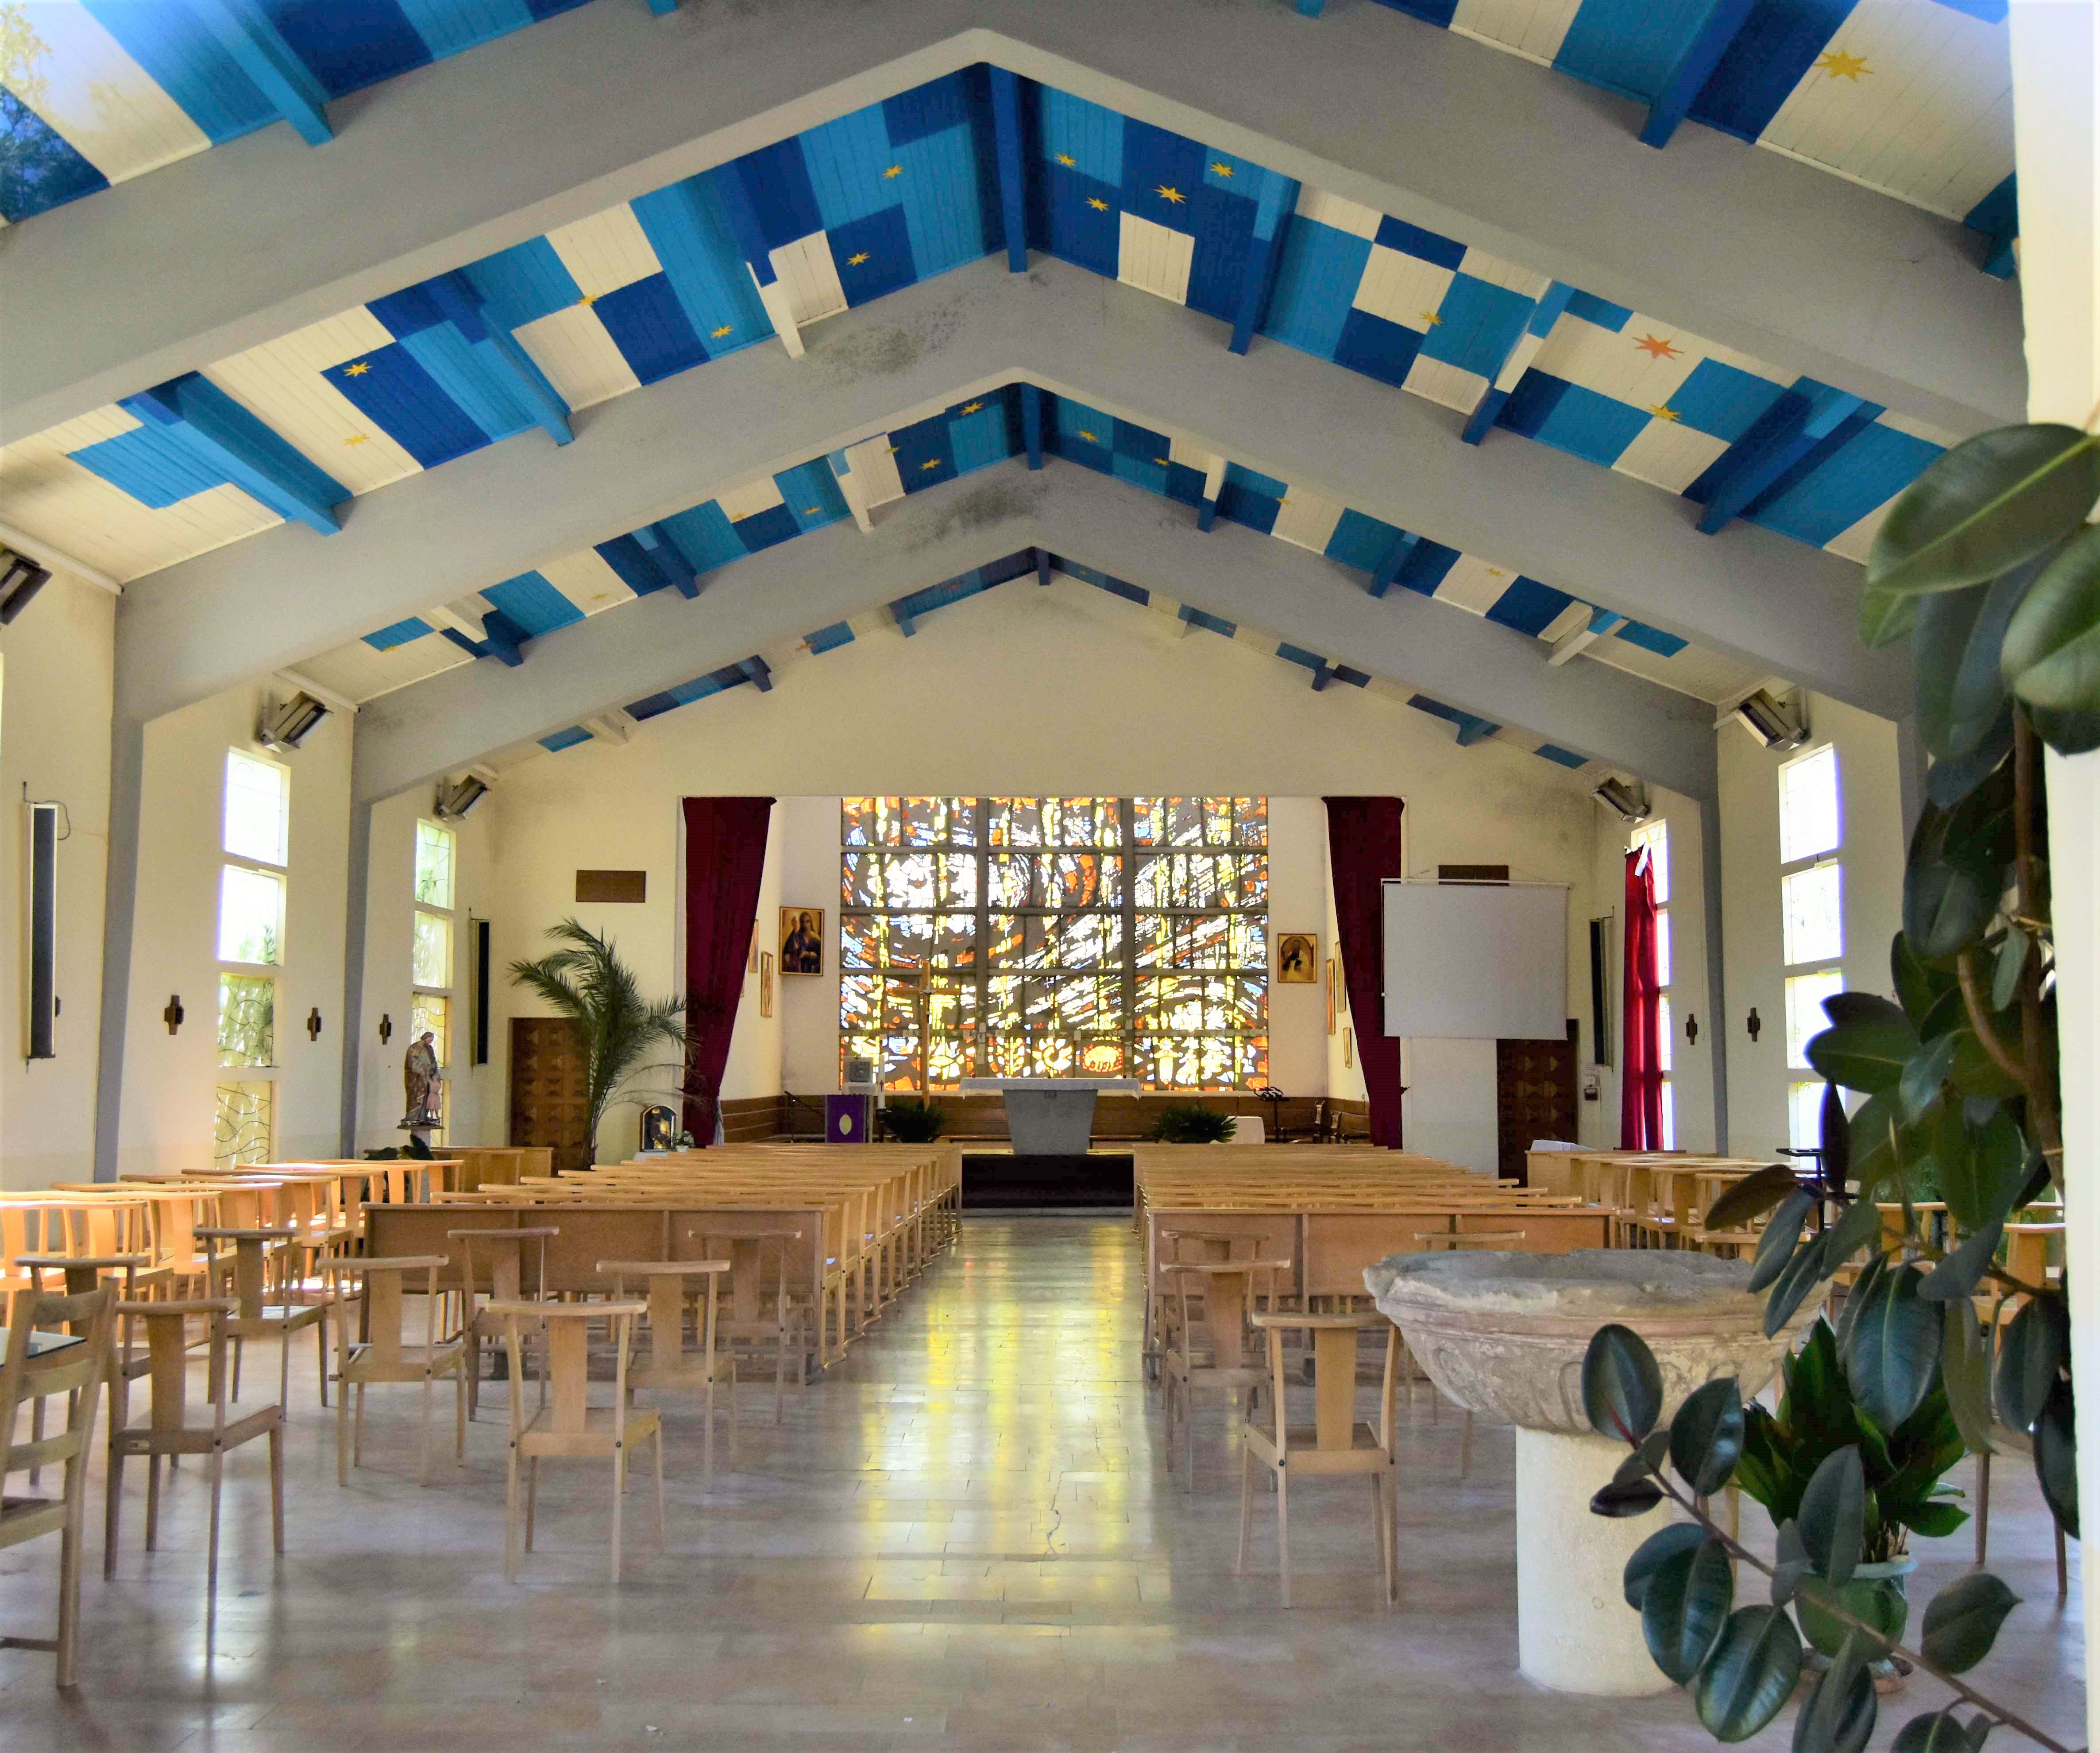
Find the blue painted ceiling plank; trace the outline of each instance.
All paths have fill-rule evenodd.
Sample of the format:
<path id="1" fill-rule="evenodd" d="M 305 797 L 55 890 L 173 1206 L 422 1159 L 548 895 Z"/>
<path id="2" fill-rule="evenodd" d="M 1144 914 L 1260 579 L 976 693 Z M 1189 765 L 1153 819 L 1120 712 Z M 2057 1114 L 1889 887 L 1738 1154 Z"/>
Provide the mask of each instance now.
<path id="1" fill-rule="evenodd" d="M 644 548 L 679 594 L 689 600 L 698 597 L 700 589 L 699 577 L 668 532 L 660 523 L 651 523 L 633 532 L 637 542 Z"/>
<path id="2" fill-rule="evenodd" d="M 646 0 L 652 14 L 661 16 L 668 16 L 677 10 L 680 0 Z"/>
<path id="3" fill-rule="evenodd" d="M 1043 467 L 1043 452 L 1042 391 L 1037 385 L 1024 383 L 1020 386 L 1025 446 L 1030 470 L 1039 470 Z"/>
<path id="4" fill-rule="evenodd" d="M 1335 678 L 1335 672 L 1323 661 L 1312 671 L 1312 688 L 1313 691 L 1324 691 Z"/>
<path id="5" fill-rule="evenodd" d="M 342 526 L 333 507 L 352 497 L 349 489 L 316 466 L 240 404 L 200 374 L 192 373 L 126 399 L 121 404 L 137 418 L 159 422 L 200 460 L 283 518 L 304 522 L 322 534 L 334 534 Z"/>
<path id="6" fill-rule="evenodd" d="M 1644 144 L 1659 148 L 1665 146 L 1678 125 L 1684 119 L 1704 86 L 1754 10 L 1755 0 L 1709 0 L 1706 15 L 1670 70 L 1652 105 L 1639 137 Z"/>
<path id="7" fill-rule="evenodd" d="M 712 185 L 721 198 L 738 244 L 761 286 L 772 285 L 776 278 L 756 209 L 739 166 L 733 161 L 720 167 L 712 178 Z"/>
<path id="8" fill-rule="evenodd" d="M 905 605 L 906 599 L 899 599 L 889 604 L 889 611 L 901 634 L 907 638 L 915 636 L 917 629 L 915 620 Z"/>
<path id="9" fill-rule="evenodd" d="M 190 0 L 191 11 L 201 20 L 265 99 L 311 146 L 324 144 L 333 137 L 325 113 L 325 92 L 315 76 L 295 52 L 258 0 Z"/>
<path id="10" fill-rule="evenodd" d="M 2001 279 L 2011 278 L 2017 268 L 2017 258 L 2013 247 L 2019 232 L 2017 193 L 2017 172 L 2010 173 L 1965 214 L 1962 221 L 1965 227 L 1983 233 L 1988 241 L 1987 255 L 1982 265 L 1983 272 Z"/>
<path id="11" fill-rule="evenodd" d="M 477 360 L 508 385 L 531 412 L 535 422 L 560 446 L 571 442 L 568 404 L 502 323 L 488 319 L 483 296 L 465 275 L 454 270 L 426 283 L 437 307 L 469 343 Z"/>
<path id="12" fill-rule="evenodd" d="M 483 656 L 492 657 L 507 667 L 518 668 L 523 663 L 523 647 L 528 637 L 523 628 L 500 610 L 490 610 L 483 619 Z"/>
<path id="13" fill-rule="evenodd" d="M 1802 378 L 1714 466 L 1706 505 L 1698 523 L 1702 532 L 1716 534 L 1847 419 L 1861 412 L 1865 405 L 1862 398 L 1834 390 L 1812 379 Z"/>
<path id="14" fill-rule="evenodd" d="M 1519 379 L 1570 303 L 1575 290 L 1569 284 L 1551 281 L 1537 301 L 1524 327 L 1514 336 L 1492 372 L 1486 373 L 1489 381 L 1462 431 L 1462 442 L 1479 445 L 1494 425 Z"/>
<path id="15" fill-rule="evenodd" d="M 1499 725 L 1471 714 L 1462 714 L 1457 733 L 1457 745 L 1462 748 L 1472 747 L 1490 738 L 1501 728 Z"/>
<path id="16" fill-rule="evenodd" d="M 740 666 L 747 678 L 761 693 L 771 691 L 773 687 L 772 674 L 770 666 L 761 656 L 754 655 L 743 661 Z"/>
<path id="17" fill-rule="evenodd" d="M 1256 222 L 1246 258 L 1242 281 L 1228 351 L 1244 355 L 1248 351 L 1252 336 L 1264 323 L 1299 192 L 1298 182 L 1264 171 L 1275 187 L 1265 186 L 1258 205 Z"/>
<path id="18" fill-rule="evenodd" d="M 1410 554 L 1421 540 L 1418 534 L 1402 531 L 1397 535 L 1375 569 L 1370 588 L 1370 594 L 1374 598 L 1382 598 L 1390 588 Z"/>
<path id="19" fill-rule="evenodd" d="M 1039 548 L 1033 550 L 1035 567 L 1039 586 L 1048 586 L 1051 581 L 1051 556 L 1048 550 Z"/>
<path id="20" fill-rule="evenodd" d="M 992 65 L 990 76 L 1000 205 L 1010 272 L 1021 274 L 1027 269 L 1025 167 L 1023 160 L 1018 77 L 1012 71 Z"/>

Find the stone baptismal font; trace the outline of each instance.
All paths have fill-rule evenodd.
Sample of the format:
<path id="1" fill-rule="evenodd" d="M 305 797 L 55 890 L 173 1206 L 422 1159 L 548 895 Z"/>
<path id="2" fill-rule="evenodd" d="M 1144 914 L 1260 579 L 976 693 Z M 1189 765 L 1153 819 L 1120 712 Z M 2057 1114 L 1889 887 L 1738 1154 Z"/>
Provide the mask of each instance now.
<path id="1" fill-rule="evenodd" d="M 1588 1502 L 1629 1455 L 1625 1442 L 1595 1433 L 1584 1411 L 1581 1371 L 1591 1335 L 1610 1322 L 1632 1328 L 1652 1349 L 1664 1377 L 1664 1426 L 1686 1397 L 1707 1380 L 1735 1375 L 1746 1401 L 1770 1381 L 1782 1356 L 1820 1307 L 1820 1299 L 1803 1307 L 1779 1336 L 1764 1336 L 1765 1298 L 1745 1288 L 1749 1265 L 1688 1251 L 1615 1249 L 1566 1252 L 1416 1252 L 1392 1256 L 1365 1270 L 1365 1285 L 1436 1386 L 1457 1404 L 1515 1424 L 1520 1668 L 1530 1679 L 1560 1690 L 1606 1696 L 1646 1696 L 1672 1685 L 1647 1654 L 1639 1614 L 1626 1605 L 1621 1578 L 1627 1557 L 1674 1512 L 1667 1503 L 1642 1516 L 1614 1519 L 1591 1514 Z"/>

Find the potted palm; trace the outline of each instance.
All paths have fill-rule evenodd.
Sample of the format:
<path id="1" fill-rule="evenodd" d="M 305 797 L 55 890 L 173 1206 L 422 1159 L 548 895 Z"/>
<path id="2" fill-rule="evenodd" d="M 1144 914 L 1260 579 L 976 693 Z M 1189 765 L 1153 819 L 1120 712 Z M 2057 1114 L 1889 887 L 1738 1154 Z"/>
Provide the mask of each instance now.
<path id="1" fill-rule="evenodd" d="M 889 1101 L 880 1111 L 881 1119 L 893 1140 L 904 1143 L 931 1142 L 939 1138 L 945 1128 L 946 1115 L 935 1102 L 922 1097 L 906 1097 Z"/>
<path id="2" fill-rule="evenodd" d="M 536 961 L 515 960 L 510 966 L 511 982 L 534 992 L 552 1011 L 568 1019 L 576 1031 L 586 1062 L 587 1116 L 585 1143 L 586 1167 L 594 1159 L 598 1133 L 605 1114 L 615 1101 L 637 1101 L 667 1093 L 662 1089 L 625 1088 L 643 1071 L 674 1073 L 682 1095 L 690 1056 L 682 998 L 644 999 L 635 973 L 619 960 L 613 942 L 570 917 L 548 929 L 546 935 L 561 946 Z M 648 1063 L 653 1052 L 675 1048 L 676 1058 Z"/>
<path id="3" fill-rule="evenodd" d="M 1174 1103 L 1161 1109 L 1154 1127 L 1153 1137 L 1158 1142 L 1173 1144 L 1209 1144 L 1230 1141 L 1237 1129 L 1237 1121 L 1232 1117 L 1199 1102 Z"/>

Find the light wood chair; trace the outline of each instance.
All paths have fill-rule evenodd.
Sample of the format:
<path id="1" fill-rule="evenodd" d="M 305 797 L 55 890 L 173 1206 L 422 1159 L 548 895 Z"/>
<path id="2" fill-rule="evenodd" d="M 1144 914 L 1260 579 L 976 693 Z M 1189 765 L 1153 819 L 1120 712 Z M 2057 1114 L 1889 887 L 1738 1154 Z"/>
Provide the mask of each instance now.
<path id="1" fill-rule="evenodd" d="M 1268 1371 L 1249 1359 L 1250 1315 L 1260 1297 L 1273 1294 L 1276 1274 L 1290 1269 L 1288 1259 L 1229 1262 L 1177 1263 L 1164 1269 L 1171 1288 L 1164 1341 L 1162 1378 L 1168 1469 L 1172 1469 L 1177 1429 L 1184 1457 L 1184 1490 L 1193 1490 L 1193 1404 L 1198 1390 L 1222 1390 L 1233 1402 L 1246 1394 L 1249 1405 L 1268 1384 Z"/>
<path id="2" fill-rule="evenodd" d="M 117 1294 L 120 1306 L 138 1298 L 142 1273 L 148 1284 L 157 1290 L 165 1281 L 152 1271 L 152 1256 L 144 1254 L 77 1256 L 23 1255 L 14 1262 L 26 1274 L 27 1288 L 35 1295 L 46 1293 L 46 1276 L 56 1274 L 66 1296 L 81 1296 L 107 1284 Z M 130 1382 L 148 1373 L 150 1354 L 135 1348 L 133 1321 L 120 1315 L 114 1330 L 112 1353 L 108 1371 L 112 1425 L 123 1422 Z M 44 1403 L 39 1399 L 33 1410 L 32 1440 L 42 1437 L 45 1417 Z M 33 1488 L 38 1483 L 40 1469 L 32 1469 L 29 1480 Z"/>
<path id="3" fill-rule="evenodd" d="M 422 1390 L 418 1441 L 418 1484 L 427 1484 L 432 1398 L 435 1381 L 443 1375 L 453 1376 L 456 1392 L 456 1460 L 463 1464 L 466 1411 L 465 1340 L 461 1334 L 438 1337 L 439 1271 L 449 1263 L 448 1256 L 432 1255 L 325 1261 L 323 1272 L 335 1282 L 338 1335 L 338 1452 L 339 1486 L 347 1486 L 351 1467 L 360 1465 L 364 1389 L 373 1383 L 421 1383 Z M 404 1297 L 420 1294 L 426 1299 L 422 1340 L 414 1345 L 404 1340 Z M 347 1293 L 351 1279 L 362 1277 L 364 1292 L 360 1299 Z M 363 1336 L 352 1336 L 353 1310 L 362 1311 Z M 407 1281 L 417 1273 L 423 1276 L 421 1288 L 412 1288 Z M 357 1389 L 353 1418 L 351 1388 Z"/>
<path id="4" fill-rule="evenodd" d="M 573 1303 L 492 1302 L 485 1307 L 503 1322 L 512 1375 L 506 1509 L 505 1579 L 515 1582 L 518 1565 L 521 1473 L 523 1476 L 523 1547 L 532 1550 L 538 1468 L 541 1459 L 609 1458 L 612 1470 L 611 1577 L 616 1585 L 621 1571 L 623 1514 L 628 1459 L 632 1445 L 646 1437 L 653 1438 L 659 1543 L 664 1538 L 662 1428 L 657 1411 L 629 1404 L 629 1369 L 634 1321 L 649 1309 L 642 1301 Z M 539 1322 L 545 1324 L 551 1391 L 549 1403 L 527 1420 L 518 1384 L 522 1367 L 521 1327 Z M 609 1322 L 615 1357 L 614 1396 L 609 1407 L 588 1405 L 589 1322 L 601 1319 Z"/>
<path id="5" fill-rule="evenodd" d="M 328 1406 L 328 1304 L 289 1301 L 288 1269 L 303 1240 L 296 1230 L 275 1226 L 263 1228 L 206 1227 L 193 1231 L 197 1239 L 214 1250 L 209 1259 L 208 1274 L 212 1298 L 232 1296 L 237 1306 L 226 1328 L 232 1345 L 232 1398 L 239 1399 L 240 1371 L 246 1340 L 276 1339 L 281 1353 L 279 1404 L 287 1418 L 290 1339 L 294 1332 L 310 1327 L 315 1332 L 320 1404 Z"/>
<path id="6" fill-rule="evenodd" d="M 1159 1270 L 1147 1306 L 1144 1362 L 1147 1379 L 1157 1380 L 1166 1322 L 1165 1305 L 1174 1293 L 1164 1269 L 1176 1263 L 1221 1263 L 1239 1259 L 1260 1259 L 1266 1239 L 1260 1235 L 1234 1232 L 1162 1227 L 1155 1238 Z"/>
<path id="7" fill-rule="evenodd" d="M 482 1342 L 501 1345 L 502 1326 L 476 1304 L 480 1267 L 488 1267 L 491 1298 L 496 1301 L 548 1300 L 547 1243 L 561 1234 L 559 1225 L 514 1228 L 473 1228 L 448 1230 L 447 1239 L 461 1244 L 461 1331 L 468 1347 L 467 1376 L 468 1419 L 472 1422 L 478 1415 Z M 528 1285 L 525 1258 L 527 1243 L 536 1248 L 535 1271 Z M 542 1374 L 542 1403 L 545 1379 Z"/>
<path id="8" fill-rule="evenodd" d="M 139 1424 L 111 1423 L 106 1487 L 104 1577 L 113 1578 L 117 1549 L 124 1460 L 135 1456 L 146 1457 L 148 1464 L 145 1548 L 157 1548 L 161 1497 L 160 1459 L 188 1454 L 207 1455 L 210 1495 L 207 1591 L 215 1595 L 225 1453 L 259 1437 L 267 1437 L 274 1551 L 284 1551 L 282 1441 L 283 1407 L 276 1403 L 229 1420 L 227 1347 L 238 1318 L 239 1300 L 227 1297 L 121 1304 L 117 1314 L 143 1326 L 147 1335 L 151 1393 L 148 1419 Z M 208 1354 L 207 1393 L 211 1415 L 208 1422 L 192 1424 L 188 1415 L 188 1355 L 192 1345 L 188 1322 L 195 1318 L 204 1321 Z"/>
<path id="9" fill-rule="evenodd" d="M 23 1291 L 13 1296 L 0 1375 L 0 1551 L 56 1531 L 60 1536 L 59 1609 L 55 1637 L 0 1635 L 0 1647 L 48 1650 L 56 1654 L 56 1685 L 71 1689 L 77 1681 L 82 1508 L 99 1390 L 110 1353 L 116 1294 L 107 1285 L 76 1295 L 55 1296 Z M 24 1443 L 16 1435 L 23 1404 L 65 1395 L 68 1411 L 62 1431 Z M 62 1490 L 57 1498 L 7 1495 L 7 1481 L 12 1475 L 54 1464 L 64 1465 Z"/>
<path id="10" fill-rule="evenodd" d="M 1415 1232 L 1414 1239 L 1431 1251 L 1440 1247 L 1457 1252 L 1468 1248 L 1493 1249 L 1522 1247 L 1528 1233 L 1521 1229 L 1464 1233 Z M 1458 1477 L 1462 1481 L 1469 1477 L 1474 1437 L 1474 1413 L 1471 1408 L 1462 1408 L 1461 1455 Z M 1432 1424 L 1440 1411 L 1441 1395 L 1432 1387 Z"/>
<path id="11" fill-rule="evenodd" d="M 1275 1487 L 1282 1605 L 1290 1605 L 1290 1572 L 1287 1515 L 1290 1478 L 1352 1475 L 1368 1477 L 1373 1491 L 1374 1533 L 1388 1605 L 1396 1601 L 1396 1467 L 1394 1412 L 1399 1346 L 1398 1330 L 1376 1312 L 1324 1314 L 1292 1313 L 1254 1314 L 1251 1324 L 1266 1334 L 1273 1426 L 1264 1429 L 1250 1412 L 1243 1421 L 1240 1534 L 1234 1574 L 1244 1572 L 1251 1525 L 1253 1470 L 1257 1463 L 1268 1468 Z M 1315 1420 L 1309 1429 L 1292 1430 L 1288 1421 L 1283 1340 L 1286 1331 L 1308 1335 L 1315 1362 Z M 1378 1424 L 1374 1429 L 1355 1415 L 1358 1334 L 1379 1327 L 1386 1332 Z"/>
<path id="12" fill-rule="evenodd" d="M 774 1353 L 774 1424 L 784 1423 L 784 1391 L 791 1346 L 796 1360 L 795 1380 L 799 1388 L 805 1382 L 806 1361 L 814 1345 L 807 1332 L 815 1318 L 815 1300 L 792 1295 L 789 1259 L 804 1234 L 800 1229 L 773 1229 L 734 1233 L 688 1230 L 686 1239 L 700 1242 L 706 1255 L 730 1261 L 726 1308 L 718 1318 L 717 1336 L 725 1345 L 772 1343 Z M 769 1274 L 774 1289 L 770 1300 L 765 1292 Z"/>
<path id="13" fill-rule="evenodd" d="M 627 1280 L 638 1278 L 645 1282 L 650 1348 L 644 1358 L 628 1366 L 627 1391 L 645 1389 L 694 1393 L 704 1397 L 704 1491 L 713 1490 L 717 1386 L 726 1383 L 731 1467 L 739 1459 L 735 1360 L 717 1349 L 717 1283 L 732 1264 L 724 1259 L 656 1262 L 599 1261 L 595 1270 L 613 1278 L 613 1301 L 625 1301 Z M 686 1345 L 685 1317 L 689 1303 L 694 1306 L 696 1345 L 690 1349 Z M 689 1281 L 697 1278 L 705 1282 L 696 1292 Z"/>

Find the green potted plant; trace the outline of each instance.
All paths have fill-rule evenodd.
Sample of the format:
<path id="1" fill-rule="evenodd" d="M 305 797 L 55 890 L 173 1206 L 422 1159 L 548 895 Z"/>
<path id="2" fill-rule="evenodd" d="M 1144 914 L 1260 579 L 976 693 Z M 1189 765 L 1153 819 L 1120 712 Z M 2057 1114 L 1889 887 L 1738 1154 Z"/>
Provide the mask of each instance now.
<path id="1" fill-rule="evenodd" d="M 924 1143 L 936 1141 L 946 1128 L 946 1115 L 936 1103 L 921 1097 L 906 1097 L 892 1099 L 879 1111 L 891 1137 L 900 1143 Z"/>
<path id="2" fill-rule="evenodd" d="M 1230 1141 L 1235 1133 L 1238 1124 L 1233 1117 L 1198 1102 L 1172 1103 L 1161 1111 L 1154 1124 L 1152 1136 L 1156 1141 L 1171 1144 L 1211 1144 Z"/>
<path id="3" fill-rule="evenodd" d="M 1837 1333 L 1827 1322 L 1818 1320 L 1801 1351 L 1782 1365 L 1783 1392 L 1776 1413 L 1754 1402 L 1745 1406 L 1743 1447 L 1735 1477 L 1744 1490 L 1767 1509 L 1776 1526 L 1798 1520 L 1810 1483 L 1826 1459 L 1848 1447 L 1858 1448 L 1864 1482 L 1861 1557 L 1838 1599 L 1851 1613 L 1882 1629 L 1891 1642 L 1901 1637 L 1909 1615 L 1904 1579 L 1917 1566 L 1907 1548 L 1910 1534 L 1942 1539 L 1968 1521 L 1968 1513 L 1948 1499 L 1961 1494 L 1943 1481 L 1965 1451 L 1943 1390 L 1936 1384 L 1906 1420 L 1885 1433 L 1858 1402 L 1845 1370 Z M 1797 1602 L 1802 1632 L 1818 1652 L 1833 1658 L 1842 1646 L 1846 1629 L 1806 1594 Z"/>

